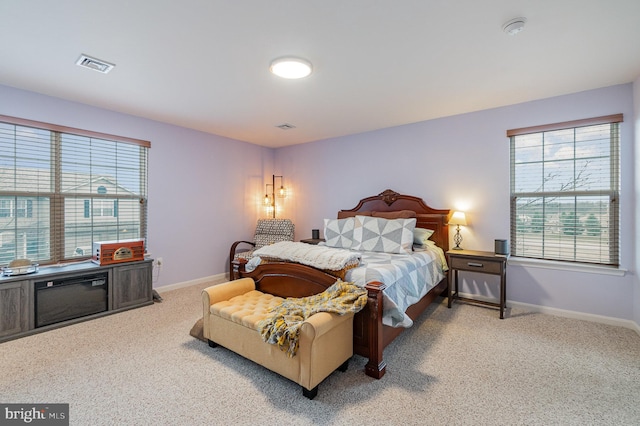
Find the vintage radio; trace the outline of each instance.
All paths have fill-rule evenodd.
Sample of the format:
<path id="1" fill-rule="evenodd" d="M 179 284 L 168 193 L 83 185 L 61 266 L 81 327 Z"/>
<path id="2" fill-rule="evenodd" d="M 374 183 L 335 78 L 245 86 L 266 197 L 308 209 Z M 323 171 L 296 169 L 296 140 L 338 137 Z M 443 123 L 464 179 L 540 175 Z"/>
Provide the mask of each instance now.
<path id="1" fill-rule="evenodd" d="M 121 241 L 94 242 L 92 250 L 92 261 L 102 266 L 127 262 L 138 261 L 144 260 L 144 240 L 124 240 Z"/>

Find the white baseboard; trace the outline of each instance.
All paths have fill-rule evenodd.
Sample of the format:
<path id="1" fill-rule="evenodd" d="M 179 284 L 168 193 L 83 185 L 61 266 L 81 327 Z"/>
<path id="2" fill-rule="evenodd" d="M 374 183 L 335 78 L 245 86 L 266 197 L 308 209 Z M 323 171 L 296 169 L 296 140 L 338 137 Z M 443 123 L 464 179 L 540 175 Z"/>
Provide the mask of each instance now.
<path id="1" fill-rule="evenodd" d="M 188 281 L 168 285 L 155 288 L 154 289 L 160 293 L 177 289 L 201 284 L 206 282 L 224 280 L 228 279 L 228 273 L 222 273 L 206 277 Z"/>
<path id="2" fill-rule="evenodd" d="M 640 336 L 640 326 L 636 323 L 634 321 L 611 317 L 574 311 L 565 310 L 561 309 L 507 300 L 507 307 L 517 308 L 529 311 L 536 312 L 563 317 L 588 321 L 629 328 L 636 331 Z M 474 298 L 483 301 L 498 302 L 494 299 L 472 294 L 460 293 L 460 297 Z"/>

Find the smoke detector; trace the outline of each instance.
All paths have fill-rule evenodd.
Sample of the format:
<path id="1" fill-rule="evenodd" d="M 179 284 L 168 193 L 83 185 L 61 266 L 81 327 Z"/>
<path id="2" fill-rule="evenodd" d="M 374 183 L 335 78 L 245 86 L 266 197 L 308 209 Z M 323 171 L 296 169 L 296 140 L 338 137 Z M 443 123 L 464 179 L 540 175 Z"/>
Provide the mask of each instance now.
<path id="1" fill-rule="evenodd" d="M 100 72 L 105 74 L 112 70 L 115 66 L 115 65 L 89 56 L 82 53 L 76 62 L 76 66 L 77 65 L 96 71 Z"/>
<path id="2" fill-rule="evenodd" d="M 502 28 L 505 33 L 509 35 L 515 35 L 523 30 L 526 22 L 526 18 L 521 17 L 519 18 L 515 18 L 510 20 L 504 24 Z"/>

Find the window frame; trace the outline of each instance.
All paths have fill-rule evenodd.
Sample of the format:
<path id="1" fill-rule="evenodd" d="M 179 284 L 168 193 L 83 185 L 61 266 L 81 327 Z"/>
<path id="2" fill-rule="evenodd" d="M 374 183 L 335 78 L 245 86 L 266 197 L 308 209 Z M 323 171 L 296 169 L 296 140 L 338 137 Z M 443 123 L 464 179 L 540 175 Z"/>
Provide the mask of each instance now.
<path id="1" fill-rule="evenodd" d="M 141 193 L 132 195 L 106 194 L 99 193 L 90 195 L 90 216 L 93 217 L 93 200 L 99 200 L 100 204 L 111 203 L 112 217 L 118 217 L 117 207 L 120 200 L 139 200 L 140 205 L 139 216 L 139 234 L 141 239 L 147 240 L 148 170 L 148 151 L 151 146 L 149 141 L 64 126 L 4 115 L 0 115 L 0 122 L 11 125 L 32 128 L 51 132 L 52 154 L 49 164 L 53 175 L 51 190 L 30 192 L 18 190 L 1 191 L 0 196 L 13 198 L 10 202 L 11 208 L 9 214 L 16 215 L 19 208 L 15 200 L 24 201 L 25 205 L 23 209 L 25 216 L 32 212 L 34 203 L 30 199 L 48 198 L 49 208 L 49 259 L 38 261 L 42 265 L 74 261 L 78 261 L 78 256 L 65 256 L 65 200 L 74 199 L 81 200 L 88 197 L 80 195 L 71 196 L 63 191 L 61 187 L 62 172 L 61 167 L 61 153 L 60 146 L 64 135 L 83 137 L 107 142 L 131 144 L 140 146 L 139 168 L 140 172 L 144 171 L 144 176 L 140 175 Z M 92 233 L 97 232 L 93 224 L 91 224 Z M 91 258 L 90 254 L 84 258 Z"/>
<path id="2" fill-rule="evenodd" d="M 612 267 L 619 268 L 620 264 L 620 164 L 620 137 L 621 133 L 619 123 L 623 122 L 623 113 L 557 123 L 507 130 L 506 134 L 510 142 L 510 215 L 511 255 L 520 260 L 528 260 L 534 262 L 547 262 L 557 264 L 570 264 L 594 267 Z M 611 183 L 608 190 L 583 190 L 575 189 L 568 191 L 515 191 L 516 164 L 515 157 L 515 138 L 519 136 L 535 134 L 565 130 L 573 130 L 575 134 L 576 129 L 604 124 L 615 125 L 616 134 L 609 137 L 609 163 Z M 524 255 L 518 249 L 518 235 L 517 202 L 518 198 L 532 197 L 541 198 L 548 197 L 577 198 L 595 195 L 602 197 L 609 196 L 608 247 L 615 247 L 614 252 L 607 263 L 601 260 L 592 262 L 583 260 L 570 259 L 562 256 L 545 256 L 543 252 L 540 256 Z M 574 240 L 574 253 L 578 246 Z M 572 161 L 576 161 L 575 152 Z M 540 177 L 544 178 L 544 171 Z"/>

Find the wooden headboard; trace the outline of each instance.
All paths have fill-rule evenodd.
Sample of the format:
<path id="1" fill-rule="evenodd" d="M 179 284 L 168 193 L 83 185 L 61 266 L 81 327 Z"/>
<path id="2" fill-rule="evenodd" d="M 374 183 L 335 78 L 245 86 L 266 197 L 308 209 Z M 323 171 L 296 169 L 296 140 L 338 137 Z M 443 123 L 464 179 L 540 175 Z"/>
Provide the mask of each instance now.
<path id="1" fill-rule="evenodd" d="M 434 209 L 428 206 L 421 198 L 413 196 L 400 194 L 392 190 L 388 189 L 377 195 L 365 198 L 361 200 L 356 207 L 346 210 L 341 210 L 338 214 L 338 218 L 353 216 L 357 214 L 362 214 L 369 215 L 373 212 L 394 212 L 404 210 L 415 211 L 417 222 L 416 227 L 420 228 L 431 229 L 435 233 L 429 238 L 433 241 L 446 252 L 449 248 L 449 239 L 448 222 L 450 211 L 449 209 Z"/>

